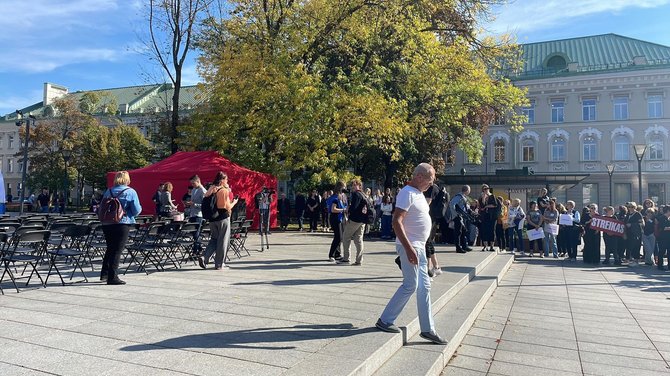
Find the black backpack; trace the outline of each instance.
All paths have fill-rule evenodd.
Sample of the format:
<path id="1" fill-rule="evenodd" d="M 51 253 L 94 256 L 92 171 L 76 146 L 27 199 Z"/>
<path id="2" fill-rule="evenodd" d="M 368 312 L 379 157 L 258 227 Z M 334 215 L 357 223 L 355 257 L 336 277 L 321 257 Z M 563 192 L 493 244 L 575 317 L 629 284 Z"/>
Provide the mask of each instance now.
<path id="1" fill-rule="evenodd" d="M 364 217 L 364 223 L 369 224 L 373 224 L 376 219 L 376 211 L 374 207 L 374 204 L 371 199 L 367 196 L 362 194 L 364 202 L 361 208 L 361 212 Z"/>
<path id="2" fill-rule="evenodd" d="M 202 215 L 205 220 L 211 221 L 215 221 L 219 216 L 219 212 L 217 206 L 217 199 L 218 191 L 222 188 L 218 188 L 215 192 L 208 196 L 204 197 L 202 203 L 201 207 Z"/>

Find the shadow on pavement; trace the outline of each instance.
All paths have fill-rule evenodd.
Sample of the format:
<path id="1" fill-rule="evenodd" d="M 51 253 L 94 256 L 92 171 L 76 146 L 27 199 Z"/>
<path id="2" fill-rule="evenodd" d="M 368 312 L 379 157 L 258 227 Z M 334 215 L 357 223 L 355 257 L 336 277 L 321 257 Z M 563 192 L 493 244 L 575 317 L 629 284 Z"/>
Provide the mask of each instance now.
<path id="1" fill-rule="evenodd" d="M 357 328 L 349 323 L 333 325 L 314 325 L 308 324 L 289 327 L 276 327 L 252 329 L 248 329 L 226 332 L 199 334 L 189 335 L 167 339 L 151 344 L 140 344 L 123 347 L 121 351 L 147 351 L 159 349 L 210 348 L 232 348 L 278 350 L 295 349 L 295 346 L 275 346 L 271 344 L 283 344 L 298 341 L 347 337 L 377 331 L 375 327 Z"/>
<path id="2" fill-rule="evenodd" d="M 374 283 L 378 282 L 380 283 L 399 282 L 403 279 L 400 275 L 399 277 L 363 277 L 341 278 L 325 279 L 321 278 L 317 279 L 295 279 L 271 281 L 264 281 L 242 282 L 233 283 L 233 285 L 243 286 L 264 285 L 290 286 L 307 285 L 341 284 L 364 283 Z"/>

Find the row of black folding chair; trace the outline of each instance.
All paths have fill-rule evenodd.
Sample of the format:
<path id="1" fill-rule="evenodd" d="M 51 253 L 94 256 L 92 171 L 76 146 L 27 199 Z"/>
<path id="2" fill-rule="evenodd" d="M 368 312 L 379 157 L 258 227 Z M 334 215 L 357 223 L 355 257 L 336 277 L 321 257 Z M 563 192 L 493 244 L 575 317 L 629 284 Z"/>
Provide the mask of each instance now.
<path id="1" fill-rule="evenodd" d="M 6 233 L 0 233 L 0 241 L 2 245 L 1 256 L 0 260 L 4 268 L 2 275 L 0 277 L 0 285 L 7 274 L 18 292 L 20 292 L 16 281 L 18 277 L 12 272 L 12 268 L 16 271 L 17 264 L 23 264 L 24 269 L 21 275 L 25 274 L 28 265 L 32 269 L 26 283 L 27 287 L 34 274 L 40 279 L 41 284 L 45 287 L 46 283 L 42 278 L 36 266 L 43 260 L 47 248 L 47 244 L 50 236 L 50 230 L 31 230 L 21 231 L 19 228 L 11 237 Z"/>
<path id="2" fill-rule="evenodd" d="M 92 229 L 87 225 L 75 225 L 65 228 L 61 235 L 59 244 L 55 247 L 47 250 L 49 261 L 49 269 L 44 283 L 46 285 L 53 269 L 57 273 L 64 287 L 65 281 L 57 264 L 59 259 L 72 263 L 72 271 L 69 278 L 71 282 L 78 268 L 81 272 L 85 282 L 89 282 L 80 264 L 88 259 L 93 269 L 93 261 L 90 255 L 87 251 L 87 246 Z"/>

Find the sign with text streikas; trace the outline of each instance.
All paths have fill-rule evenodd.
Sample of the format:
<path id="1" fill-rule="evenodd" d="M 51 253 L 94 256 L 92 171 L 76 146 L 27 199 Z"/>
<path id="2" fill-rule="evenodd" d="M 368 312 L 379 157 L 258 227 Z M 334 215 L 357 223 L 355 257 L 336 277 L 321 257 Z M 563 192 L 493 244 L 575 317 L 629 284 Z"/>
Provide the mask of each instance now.
<path id="1" fill-rule="evenodd" d="M 625 228 L 625 223 L 622 222 L 610 217 L 595 215 L 591 220 L 591 225 L 590 223 L 592 229 L 601 231 L 610 235 L 622 237 L 624 236 Z"/>

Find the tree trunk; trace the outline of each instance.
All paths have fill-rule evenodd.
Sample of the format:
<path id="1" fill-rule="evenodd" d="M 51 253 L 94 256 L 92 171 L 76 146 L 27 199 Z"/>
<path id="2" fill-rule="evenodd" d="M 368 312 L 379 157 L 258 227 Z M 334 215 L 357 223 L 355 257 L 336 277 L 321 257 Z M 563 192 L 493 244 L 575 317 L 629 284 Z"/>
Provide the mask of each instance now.
<path id="1" fill-rule="evenodd" d="M 170 133 L 170 146 L 172 155 L 178 151 L 176 140 L 178 134 L 179 116 L 179 101 L 181 85 L 181 73 L 179 70 L 176 75 L 177 79 L 174 85 L 174 93 L 172 99 L 172 105 Z"/>

